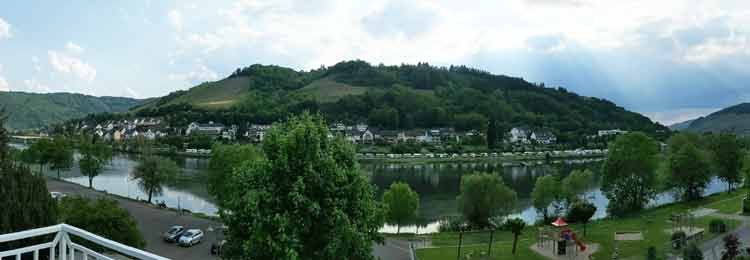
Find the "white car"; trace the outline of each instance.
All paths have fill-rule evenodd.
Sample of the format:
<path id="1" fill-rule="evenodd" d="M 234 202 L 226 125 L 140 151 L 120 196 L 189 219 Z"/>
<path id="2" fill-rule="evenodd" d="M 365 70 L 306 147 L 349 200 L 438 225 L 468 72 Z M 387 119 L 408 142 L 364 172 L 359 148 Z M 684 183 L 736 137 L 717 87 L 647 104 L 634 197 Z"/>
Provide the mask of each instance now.
<path id="1" fill-rule="evenodd" d="M 61 192 L 57 192 L 53 191 L 54 192 L 50 192 L 50 196 L 55 200 L 57 200 L 62 199 L 62 198 L 67 196 L 67 195 Z"/>
<path id="2" fill-rule="evenodd" d="M 178 244 L 181 246 L 185 246 L 189 247 L 192 246 L 201 242 L 204 236 L 204 232 L 198 229 L 191 229 L 186 231 L 180 236 Z"/>

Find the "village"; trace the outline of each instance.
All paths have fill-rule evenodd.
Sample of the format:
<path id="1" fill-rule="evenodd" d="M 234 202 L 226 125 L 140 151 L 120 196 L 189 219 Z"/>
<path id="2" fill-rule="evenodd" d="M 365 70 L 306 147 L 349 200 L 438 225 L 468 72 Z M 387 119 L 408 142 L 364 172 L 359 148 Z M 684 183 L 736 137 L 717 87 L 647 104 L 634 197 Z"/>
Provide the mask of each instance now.
<path id="1" fill-rule="evenodd" d="M 558 141 L 553 129 L 518 126 L 512 128 L 501 136 L 503 143 L 511 149 L 452 151 L 429 149 L 418 149 L 412 152 L 394 151 L 382 147 L 390 147 L 400 144 L 412 144 L 421 147 L 440 147 L 452 144 L 480 144 L 487 138 L 485 132 L 478 130 L 460 131 L 447 127 L 405 130 L 383 129 L 362 123 L 351 125 L 340 123 L 334 123 L 329 126 L 329 138 L 339 136 L 363 149 L 358 149 L 358 156 L 363 159 L 411 159 L 415 158 L 456 159 L 520 156 L 542 158 L 546 156 L 558 157 L 579 156 L 596 156 L 606 154 L 606 147 L 563 149 L 559 149 Z M 160 118 L 136 118 L 121 120 L 111 120 L 100 123 L 84 122 L 66 126 L 71 131 L 76 134 L 92 134 L 108 142 L 119 144 L 140 140 L 159 142 L 168 139 L 186 140 L 198 137 L 209 139 L 210 143 L 216 142 L 227 143 L 261 143 L 272 125 L 248 123 L 227 125 L 213 121 L 201 122 L 193 122 L 185 126 L 172 126 Z M 188 155 L 207 156 L 211 154 L 210 145 L 195 145 L 185 140 L 180 147 L 176 147 L 177 153 Z M 617 129 L 606 129 L 590 134 L 587 139 L 607 138 L 626 133 L 628 131 Z M 49 136 L 48 132 L 43 130 L 39 134 L 43 136 Z M 381 147 L 380 149 L 372 149 L 372 147 Z"/>

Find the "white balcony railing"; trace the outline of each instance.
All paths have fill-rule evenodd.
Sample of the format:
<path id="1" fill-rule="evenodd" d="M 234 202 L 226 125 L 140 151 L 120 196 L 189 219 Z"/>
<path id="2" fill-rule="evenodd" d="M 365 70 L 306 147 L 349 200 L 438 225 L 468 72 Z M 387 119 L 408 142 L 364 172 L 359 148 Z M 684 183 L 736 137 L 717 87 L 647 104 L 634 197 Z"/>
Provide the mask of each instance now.
<path id="1" fill-rule="evenodd" d="M 47 235 L 51 234 L 55 234 L 54 239 L 50 242 L 43 243 L 0 252 L 0 259 L 15 256 L 15 260 L 20 260 L 22 256 L 33 255 L 33 260 L 38 260 L 40 255 L 40 251 L 47 251 L 44 249 L 49 249 L 49 260 L 97 259 L 112 260 L 112 258 L 73 242 L 70 237 L 72 235 L 89 241 L 125 256 L 145 260 L 169 260 L 169 259 L 125 245 L 121 244 L 67 224 L 59 224 L 53 226 L 0 235 L 0 243 Z"/>

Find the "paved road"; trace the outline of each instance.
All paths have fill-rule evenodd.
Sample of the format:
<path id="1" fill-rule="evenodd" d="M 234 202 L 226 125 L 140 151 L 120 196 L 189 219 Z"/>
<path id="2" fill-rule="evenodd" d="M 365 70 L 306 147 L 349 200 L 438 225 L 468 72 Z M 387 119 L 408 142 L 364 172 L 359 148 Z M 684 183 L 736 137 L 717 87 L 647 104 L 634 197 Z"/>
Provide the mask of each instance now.
<path id="1" fill-rule="evenodd" d="M 114 199 L 134 217 L 142 234 L 147 243 L 145 250 L 162 256 L 177 260 L 191 260 L 218 259 L 209 253 L 211 243 L 216 240 L 217 232 L 208 232 L 209 227 L 219 227 L 221 223 L 187 215 L 180 215 L 175 212 L 157 208 L 141 203 L 115 196 L 109 196 Z M 201 228 L 206 234 L 203 242 L 191 248 L 185 248 L 172 244 L 163 242 L 161 235 L 171 225 L 181 225 L 191 228 Z M 388 260 L 410 260 L 408 242 L 388 239 L 384 245 L 373 245 L 373 254 L 377 259 Z M 48 178 L 47 183 L 49 192 L 56 191 L 71 195 L 80 195 L 93 198 L 107 195 L 102 192 L 92 190 L 80 185 Z"/>
<path id="2" fill-rule="evenodd" d="M 715 238 L 704 242 L 700 247 L 704 254 L 704 259 L 709 260 L 719 260 L 724 249 L 723 239 L 726 235 L 733 234 L 737 235 L 742 245 L 746 245 L 750 240 L 750 225 L 748 224 L 750 221 L 750 217 L 731 214 L 712 213 L 711 216 L 718 218 L 741 221 L 742 222 L 738 227 L 733 230 Z"/>

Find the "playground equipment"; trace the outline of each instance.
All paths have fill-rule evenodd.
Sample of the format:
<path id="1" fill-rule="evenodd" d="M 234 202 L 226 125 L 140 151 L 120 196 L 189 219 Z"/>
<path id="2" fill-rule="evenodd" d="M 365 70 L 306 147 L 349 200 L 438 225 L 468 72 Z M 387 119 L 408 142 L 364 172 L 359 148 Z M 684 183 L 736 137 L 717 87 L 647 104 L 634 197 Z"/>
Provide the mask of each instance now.
<path id="1" fill-rule="evenodd" d="M 568 227 L 568 223 L 562 218 L 559 218 L 549 226 L 539 228 L 536 247 L 538 248 L 538 252 L 551 252 L 551 254 L 545 253 L 541 253 L 552 259 L 585 259 L 589 254 L 587 245 L 578 239 L 577 235 L 573 230 Z M 546 251 L 550 249 L 544 249 L 551 247 L 551 251 Z"/>
<path id="2" fill-rule="evenodd" d="M 558 217 L 558 219 L 551 224 L 560 229 L 560 238 L 558 243 L 562 242 L 562 245 L 559 250 L 563 250 L 562 254 L 565 254 L 564 250 L 565 246 L 564 245 L 569 241 L 573 241 L 578 247 L 579 251 L 585 252 L 587 247 L 584 243 L 577 239 L 576 233 L 567 227 L 568 223 L 564 221 L 563 217 Z"/>

